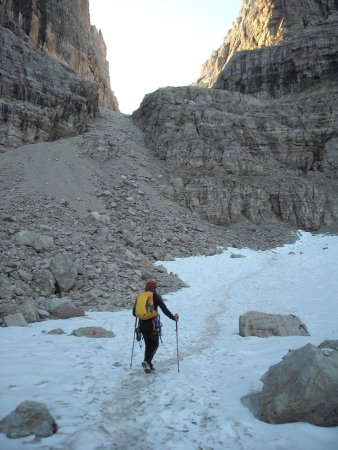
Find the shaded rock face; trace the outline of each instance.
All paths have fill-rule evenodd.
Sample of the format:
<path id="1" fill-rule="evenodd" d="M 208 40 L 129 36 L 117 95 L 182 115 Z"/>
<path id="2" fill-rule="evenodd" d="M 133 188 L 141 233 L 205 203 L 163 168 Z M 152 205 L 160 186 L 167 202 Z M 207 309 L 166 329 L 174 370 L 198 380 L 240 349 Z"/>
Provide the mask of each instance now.
<path id="1" fill-rule="evenodd" d="M 273 423 L 307 422 L 319 426 L 338 426 L 338 411 L 337 407 L 338 401 L 338 354 L 336 350 L 329 351 L 321 350 L 311 344 L 307 344 L 303 347 L 287 354 L 279 364 L 271 366 L 261 379 L 264 385 L 260 397 L 261 419 L 266 422 Z"/>
<path id="2" fill-rule="evenodd" d="M 286 1 L 276 0 L 260 0 L 252 1 L 244 0 L 238 18 L 229 31 L 222 44 L 203 65 L 200 76 L 195 84 L 199 86 L 213 87 L 219 75 L 226 65 L 237 52 L 257 49 L 266 46 L 275 46 L 285 40 L 302 33 L 309 28 L 332 19 L 338 10 L 337 0 L 290 0 Z M 308 47 L 309 55 L 314 50 Z M 303 39 L 297 38 L 298 43 Z"/>
<path id="3" fill-rule="evenodd" d="M 102 34 L 90 25 L 88 0 L 63 1 L 29 0 L 5 0 L 0 3 L 0 46 L 2 50 L 0 54 L 0 148 L 17 147 L 25 143 L 34 143 L 40 141 L 49 141 L 82 133 L 86 130 L 90 119 L 97 116 L 99 104 L 117 111 L 119 107 L 110 87 L 108 62 L 106 60 L 106 49 Z"/>
<path id="4" fill-rule="evenodd" d="M 169 196 L 213 223 L 224 225 L 240 221 L 244 218 L 258 224 L 281 219 L 291 225 L 311 230 L 319 229 L 321 225 L 336 220 L 338 216 L 338 206 L 335 193 L 337 189 L 336 137 L 338 133 L 336 114 L 338 107 L 338 96 L 326 91 L 298 96 L 296 104 L 289 98 L 267 100 L 225 91 L 192 87 L 161 89 L 145 97 L 140 107 L 131 117 L 145 131 L 147 144 L 160 159 L 165 160 L 172 181 L 168 192 Z"/>
<path id="5" fill-rule="evenodd" d="M 68 67 L 82 78 L 97 82 L 100 105 L 118 111 L 118 103 L 110 87 L 109 65 L 106 59 L 106 46 L 102 34 L 95 27 L 90 25 L 89 6 L 88 0 L 57 1 L 35 0 L 4 0 L 0 8 L 0 21 L 2 25 L 21 37 L 27 36 L 32 44 L 37 48 L 44 51 L 64 65 Z"/>

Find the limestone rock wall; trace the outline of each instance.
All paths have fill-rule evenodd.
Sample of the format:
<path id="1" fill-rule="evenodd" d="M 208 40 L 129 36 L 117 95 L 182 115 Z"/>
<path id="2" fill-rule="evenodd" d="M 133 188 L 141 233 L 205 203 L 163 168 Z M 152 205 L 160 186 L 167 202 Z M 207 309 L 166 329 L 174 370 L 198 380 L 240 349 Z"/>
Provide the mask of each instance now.
<path id="1" fill-rule="evenodd" d="M 46 0 L 1 0 L 0 5 L 0 24 L 21 36 L 28 36 L 31 43 L 74 71 L 80 77 L 97 82 L 98 88 L 100 105 L 118 111 L 118 104 L 110 86 L 109 65 L 106 59 L 106 47 L 101 33 L 94 27 L 90 25 L 89 6 L 88 0 L 74 0 L 70 1 Z"/>
<path id="2" fill-rule="evenodd" d="M 168 194 L 214 224 L 228 224 L 248 219 L 257 224 L 281 219 L 294 226 L 312 230 L 318 229 L 324 224 L 336 221 L 338 217 L 337 191 L 338 187 L 338 80 L 338 2 L 333 0 L 244 0 L 239 17 L 221 46 L 204 66 L 196 87 L 168 89 L 160 90 L 146 97 L 138 110 L 133 115 L 134 119 L 146 132 L 148 144 L 159 158 L 165 160 L 173 181 Z"/>
<path id="3" fill-rule="evenodd" d="M 85 130 L 90 119 L 98 114 L 98 96 L 96 84 L 79 77 L 45 53 L 33 47 L 31 43 L 20 38 L 8 29 L 0 26 L 0 148 L 16 147 L 26 143 L 33 143 L 39 141 L 53 140 L 62 137 L 81 133 Z"/>
<path id="4" fill-rule="evenodd" d="M 338 15 L 333 15 L 329 21 L 305 29 L 302 34 L 282 42 L 278 46 L 266 47 L 255 50 L 239 52 L 228 62 L 213 85 L 214 88 L 223 89 L 268 97 L 279 97 L 286 94 L 293 94 L 316 89 L 333 89 L 337 86 L 338 58 Z"/>
<path id="5" fill-rule="evenodd" d="M 204 64 L 199 77 L 195 84 L 199 86 L 212 87 L 227 63 L 236 53 L 245 50 L 252 50 L 268 46 L 275 46 L 313 26 L 327 21 L 338 12 L 338 1 L 332 0 L 243 0 L 239 16 L 229 31 L 220 47 L 216 50 Z"/>
<path id="6" fill-rule="evenodd" d="M 193 87 L 161 89 L 145 97 L 139 109 L 133 114 L 133 118 L 146 134 L 147 143 L 159 158 L 166 161 L 171 180 L 168 195 L 215 224 L 229 224 L 246 218 L 257 224 L 281 219 L 297 227 L 314 230 L 338 217 L 338 206 L 336 202 L 337 183 L 336 138 L 338 130 L 336 120 L 338 92 L 325 93 L 299 96 L 295 104 L 288 99 L 270 101 L 232 92 Z"/>

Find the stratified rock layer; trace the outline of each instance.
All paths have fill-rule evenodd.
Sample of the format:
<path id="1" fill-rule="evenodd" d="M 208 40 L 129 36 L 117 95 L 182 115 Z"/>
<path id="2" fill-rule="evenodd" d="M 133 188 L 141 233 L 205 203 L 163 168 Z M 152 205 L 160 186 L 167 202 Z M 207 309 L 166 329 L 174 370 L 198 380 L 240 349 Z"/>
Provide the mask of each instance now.
<path id="1" fill-rule="evenodd" d="M 277 46 L 265 47 L 256 50 L 239 52 L 226 65 L 212 86 L 217 89 L 223 89 L 267 97 L 278 97 L 289 94 L 297 94 L 324 88 L 328 91 L 337 87 L 338 57 L 338 15 L 332 15 L 328 21 L 305 29 L 301 34 L 291 37 Z"/>
<path id="2" fill-rule="evenodd" d="M 322 224 L 336 219 L 338 210 L 336 202 L 337 174 L 336 148 L 337 124 L 335 119 L 338 108 L 337 95 L 332 92 L 328 94 L 299 96 L 295 105 L 288 99 L 268 101 L 237 93 L 193 87 L 161 89 L 145 97 L 139 109 L 133 114 L 133 118 L 146 134 L 146 141 L 158 157 L 166 161 L 168 170 L 171 175 L 171 186 L 168 195 L 215 224 L 228 224 L 246 218 L 257 224 L 281 219 L 293 225 L 306 229 L 318 229 Z"/>
<path id="3" fill-rule="evenodd" d="M 172 175 L 171 197 L 216 224 L 229 224 L 246 218 L 258 224 L 280 219 L 300 228 L 315 230 L 336 220 L 338 216 L 337 188 L 338 162 L 338 127 L 336 118 L 338 114 L 338 1 L 291 0 L 287 2 L 276 0 L 244 1 L 240 16 L 226 37 L 223 45 L 203 68 L 201 77 L 196 84 L 214 88 L 210 90 L 193 87 L 160 90 L 146 97 L 133 118 L 146 131 L 148 144 L 160 158 L 165 160 Z"/>
<path id="4" fill-rule="evenodd" d="M 90 24 L 89 5 L 88 0 L 57 1 L 37 0 L 4 0 L 0 6 L 0 24 L 9 29 L 21 37 L 28 37 L 33 46 L 45 52 L 73 71 L 79 76 L 85 79 L 96 82 L 98 86 L 99 99 L 100 105 L 118 111 L 117 101 L 110 87 L 109 65 L 106 59 L 106 46 L 101 32 L 98 32 L 96 28 Z"/>
<path id="5" fill-rule="evenodd" d="M 290 0 L 286 1 L 274 0 L 258 0 L 252 1 L 244 0 L 238 18 L 229 31 L 222 44 L 203 65 L 200 76 L 196 83 L 197 86 L 213 87 L 220 73 L 235 54 L 244 50 L 252 50 L 268 46 L 275 46 L 295 35 L 300 35 L 307 29 L 331 19 L 338 10 L 338 3 L 334 0 Z"/>
<path id="6" fill-rule="evenodd" d="M 0 87 L 0 147 L 16 147 L 25 143 L 31 143 L 56 139 L 60 137 L 75 135 L 84 132 L 90 119 L 98 114 L 98 96 L 96 84 L 79 77 L 45 53 L 40 50 L 36 50 L 30 43 L 19 38 L 9 30 L 0 26 Z"/>
<path id="7" fill-rule="evenodd" d="M 118 104 L 110 88 L 109 69 L 106 59 L 106 49 L 101 32 L 90 25 L 88 0 L 61 1 L 32 0 L 28 1 L 16 0 L 2 0 L 0 6 L 0 148 L 16 147 L 26 143 L 32 143 L 40 141 L 49 141 L 64 137 L 76 135 L 85 131 L 90 120 L 97 115 L 99 105 L 118 111 Z"/>

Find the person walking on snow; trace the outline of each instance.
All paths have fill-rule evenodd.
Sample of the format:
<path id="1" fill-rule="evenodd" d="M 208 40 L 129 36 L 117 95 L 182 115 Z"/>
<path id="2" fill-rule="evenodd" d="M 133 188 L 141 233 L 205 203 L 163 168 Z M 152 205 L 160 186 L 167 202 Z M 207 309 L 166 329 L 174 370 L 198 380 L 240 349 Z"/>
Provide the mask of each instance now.
<path id="1" fill-rule="evenodd" d="M 146 320 L 139 319 L 139 329 L 143 336 L 145 344 L 145 348 L 144 361 L 142 362 L 142 366 L 147 374 L 148 373 L 156 371 L 152 363 L 153 358 L 159 346 L 160 328 L 160 322 L 158 317 L 157 317 Z M 148 281 L 145 286 L 145 292 L 153 292 L 153 306 L 155 311 L 157 312 L 159 306 L 164 314 L 171 319 L 177 322 L 180 319 L 178 314 L 173 315 L 166 306 L 160 294 L 156 293 L 157 284 L 156 280 L 153 279 Z M 136 302 L 133 311 L 134 318 L 136 316 Z"/>

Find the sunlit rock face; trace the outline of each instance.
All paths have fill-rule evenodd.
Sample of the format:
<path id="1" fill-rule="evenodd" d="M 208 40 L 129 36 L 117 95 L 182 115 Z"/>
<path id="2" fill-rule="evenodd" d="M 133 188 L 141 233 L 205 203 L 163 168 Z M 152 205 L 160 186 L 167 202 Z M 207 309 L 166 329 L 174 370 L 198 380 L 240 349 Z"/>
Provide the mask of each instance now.
<path id="1" fill-rule="evenodd" d="M 165 160 L 173 180 L 168 194 L 209 221 L 219 224 L 227 224 L 247 219 L 255 223 L 263 223 L 281 219 L 295 226 L 315 231 L 325 224 L 334 223 L 338 217 L 338 124 L 336 119 L 338 115 L 338 1 L 267 1 L 244 1 L 240 17 L 225 39 L 224 60 L 215 57 L 213 69 L 204 73 L 200 84 L 213 88 L 191 87 L 162 89 L 146 97 L 133 117 L 146 133 L 148 144 L 160 158 Z"/>
<path id="2" fill-rule="evenodd" d="M 194 85 L 209 87 L 213 87 L 225 66 L 235 54 L 244 50 L 252 50 L 267 47 L 275 46 L 294 37 L 298 36 L 293 45 L 304 47 L 304 41 L 312 38 L 303 32 L 321 24 L 328 23 L 335 20 L 338 9 L 338 2 L 334 0 L 290 0 L 286 1 L 280 0 L 244 0 L 238 18 L 229 31 L 220 47 L 216 50 L 204 64 L 199 77 Z M 310 44 L 308 50 L 312 50 Z M 324 31 L 323 26 L 320 31 Z"/>

